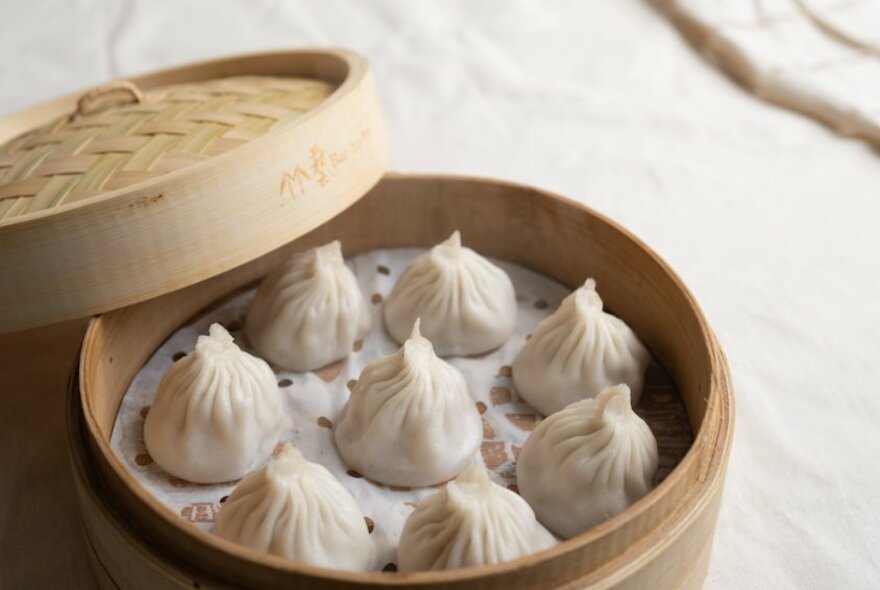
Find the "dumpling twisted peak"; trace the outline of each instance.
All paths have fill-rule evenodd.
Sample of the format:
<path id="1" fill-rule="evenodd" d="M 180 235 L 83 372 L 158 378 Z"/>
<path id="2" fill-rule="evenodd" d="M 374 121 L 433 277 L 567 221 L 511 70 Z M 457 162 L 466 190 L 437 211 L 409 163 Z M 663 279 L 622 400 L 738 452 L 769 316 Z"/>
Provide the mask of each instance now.
<path id="1" fill-rule="evenodd" d="M 526 499 L 544 525 L 560 536 L 571 537 L 621 512 L 649 492 L 658 468 L 658 451 L 656 439 L 648 426 L 632 409 L 629 388 L 621 383 L 602 392 L 597 397 L 576 402 L 542 421 L 524 444 L 517 462 L 517 481 L 521 495 Z"/>
<path id="2" fill-rule="evenodd" d="M 264 280 L 248 310 L 246 332 L 250 342 L 261 355 L 279 366 L 296 371 L 307 371 L 316 369 L 346 357 L 351 352 L 354 342 L 364 337 L 369 330 L 371 322 L 370 310 L 353 273 L 344 263 L 340 242 L 334 241 L 327 244 L 296 255 Z"/>
<path id="3" fill-rule="evenodd" d="M 216 360 L 220 360 L 224 358 L 228 360 L 234 360 L 237 352 L 241 352 L 238 346 L 234 344 L 234 338 L 223 326 L 217 323 L 214 323 L 209 326 L 209 335 L 200 335 L 197 339 L 195 348 L 196 354 L 206 357 L 213 356 Z"/>
<path id="4" fill-rule="evenodd" d="M 337 448 L 348 465 L 372 480 L 390 485 L 420 487 L 444 482 L 458 474 L 476 452 L 482 437 L 482 423 L 462 373 L 435 355 L 431 342 L 420 334 L 420 322 L 417 318 L 410 336 L 396 353 L 372 362 L 363 369 L 334 431 Z"/>
<path id="5" fill-rule="evenodd" d="M 294 446 L 287 444 L 263 467 L 245 477 L 234 490 L 222 507 L 214 525 L 214 533 L 221 537 L 257 550 L 318 566 L 351 570 L 367 570 L 372 561 L 373 547 L 365 521 L 352 495 L 321 465 L 307 461 Z"/>
<path id="6" fill-rule="evenodd" d="M 268 457 L 282 430 L 282 404 L 274 374 L 265 362 L 243 351 L 234 343 L 233 338 L 221 325 L 215 323 L 210 326 L 208 335 L 200 336 L 193 352 L 175 363 L 161 381 L 153 404 L 144 424 L 144 439 L 150 455 L 164 470 L 184 480 L 200 483 L 215 483 L 236 480 Z"/>
<path id="7" fill-rule="evenodd" d="M 512 335 L 516 319 L 516 301 L 513 286 L 505 272 L 472 250 L 462 246 L 460 233 L 456 230 L 450 237 L 419 257 L 409 265 L 394 287 L 384 306 L 385 323 L 391 335 L 400 343 L 405 340 L 416 317 L 422 317 L 422 330 L 440 357 L 477 354 L 498 348 Z"/>
<path id="8" fill-rule="evenodd" d="M 533 511 L 524 500 L 515 493 L 492 482 L 484 468 L 474 461 L 442 490 L 422 501 L 406 521 L 399 544 L 399 567 L 403 571 L 438 570 L 492 564 L 510 560 L 556 545 L 556 540 L 536 519 Z"/>
<path id="9" fill-rule="evenodd" d="M 601 391 L 619 383 L 628 384 L 636 404 L 642 391 L 645 370 L 650 362 L 650 354 L 632 330 L 621 320 L 605 312 L 594 279 L 587 279 L 583 285 L 565 298 L 557 310 L 539 324 L 516 358 L 513 365 L 513 379 L 517 390 L 527 402 L 544 415 L 549 415 L 576 401 L 595 396 Z"/>

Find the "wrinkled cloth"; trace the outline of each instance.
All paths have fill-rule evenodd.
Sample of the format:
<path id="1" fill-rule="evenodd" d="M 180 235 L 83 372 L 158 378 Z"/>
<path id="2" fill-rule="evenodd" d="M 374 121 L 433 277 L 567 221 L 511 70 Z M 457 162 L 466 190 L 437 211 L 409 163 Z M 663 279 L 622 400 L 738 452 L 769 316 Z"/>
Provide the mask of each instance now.
<path id="1" fill-rule="evenodd" d="M 880 0 L 656 0 L 694 45 L 761 98 L 817 118 L 843 134 L 861 137 L 880 144 Z"/>
<path id="2" fill-rule="evenodd" d="M 738 402 L 735 440 L 705 588 L 880 588 L 880 370 L 878 338 L 880 331 L 880 157 L 867 143 L 843 137 L 814 120 L 755 98 L 698 54 L 652 1 L 598 0 L 475 2 L 195 2 L 56 2 L 19 2 L 0 22 L 0 113 L 121 76 L 189 61 L 234 53 L 309 45 L 346 46 L 367 56 L 372 61 L 393 145 L 392 169 L 407 172 L 440 172 L 502 177 L 559 192 L 601 211 L 633 231 L 672 265 L 699 301 L 730 360 Z M 0 404 L 0 588 L 89 587 L 70 491 L 63 447 L 63 375 L 50 379 L 34 368 L 23 391 L 0 390 L 17 402 Z M 37 354 L 68 356 L 30 365 L 67 370 L 76 347 L 69 329 L 65 346 L 48 347 L 58 328 L 0 338 L 4 352 L 36 343 Z M 24 365 L 21 355 L 3 360 L 2 386 Z"/>

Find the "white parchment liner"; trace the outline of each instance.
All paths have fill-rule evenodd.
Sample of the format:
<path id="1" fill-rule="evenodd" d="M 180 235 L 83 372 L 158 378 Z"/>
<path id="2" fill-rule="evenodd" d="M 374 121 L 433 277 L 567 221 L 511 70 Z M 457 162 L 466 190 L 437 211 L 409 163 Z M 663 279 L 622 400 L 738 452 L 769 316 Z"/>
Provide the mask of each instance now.
<path id="1" fill-rule="evenodd" d="M 398 540 L 404 522 L 416 504 L 435 489 L 401 489 L 376 484 L 349 470 L 339 457 L 333 441 L 332 428 L 349 395 L 350 387 L 368 362 L 396 351 L 399 347 L 385 331 L 381 315 L 382 302 L 406 266 L 424 250 L 408 249 L 371 251 L 346 261 L 357 277 L 365 296 L 372 302 L 373 326 L 365 340 L 356 344 L 349 358 L 314 372 L 294 373 L 273 366 L 285 404 L 287 427 L 282 439 L 293 442 L 308 460 L 323 464 L 354 496 L 372 528 L 372 537 L 376 545 L 373 569 L 394 568 Z M 170 336 L 136 376 L 125 395 L 111 436 L 111 446 L 135 478 L 162 502 L 181 517 L 209 531 L 222 502 L 235 484 L 195 485 L 166 474 L 147 454 L 143 440 L 143 421 L 154 398 L 159 381 L 174 361 L 193 349 L 198 335 L 205 334 L 210 323 L 218 322 L 228 328 L 240 346 L 252 353 L 241 329 L 248 305 L 256 290 L 252 288 L 221 301 Z M 518 314 L 515 333 L 502 348 L 476 358 L 457 357 L 445 359 L 464 373 L 471 394 L 484 419 L 484 438 L 480 453 L 495 482 L 515 489 L 515 459 L 524 440 L 541 419 L 539 415 L 516 395 L 510 376 L 510 364 L 537 324 L 552 313 L 570 290 L 559 283 L 517 265 L 496 261 L 509 275 L 517 292 Z M 639 411 L 655 431 L 661 451 L 661 480 L 680 459 L 692 441 L 686 413 L 667 376 L 655 364 L 649 371 Z"/>

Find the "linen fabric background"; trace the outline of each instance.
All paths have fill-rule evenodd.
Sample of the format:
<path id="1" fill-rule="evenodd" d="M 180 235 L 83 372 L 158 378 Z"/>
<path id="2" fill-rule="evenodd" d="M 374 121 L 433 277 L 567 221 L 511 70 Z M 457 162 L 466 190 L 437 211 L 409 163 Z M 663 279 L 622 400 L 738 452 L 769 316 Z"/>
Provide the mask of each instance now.
<path id="1" fill-rule="evenodd" d="M 700 56 L 656 6 L 646 0 L 590 0 L 451 2 L 154 1 L 60 0 L 4 3 L 0 33 L 0 113 L 118 77 L 193 60 L 243 52 L 311 45 L 346 46 L 371 59 L 393 144 L 392 170 L 408 172 L 440 172 L 502 177 L 563 193 L 603 212 L 636 233 L 671 264 L 701 303 L 731 362 L 738 403 L 736 435 L 706 588 L 880 588 L 880 371 L 878 337 L 880 330 L 880 154 L 866 143 L 840 136 L 817 121 L 758 100 Z M 0 336 L 0 539 L 0 588 L 91 588 L 64 446 L 64 381 L 85 323 L 74 322 L 25 334 Z M 12 373 L 27 379 L 27 391 L 13 391 Z"/>

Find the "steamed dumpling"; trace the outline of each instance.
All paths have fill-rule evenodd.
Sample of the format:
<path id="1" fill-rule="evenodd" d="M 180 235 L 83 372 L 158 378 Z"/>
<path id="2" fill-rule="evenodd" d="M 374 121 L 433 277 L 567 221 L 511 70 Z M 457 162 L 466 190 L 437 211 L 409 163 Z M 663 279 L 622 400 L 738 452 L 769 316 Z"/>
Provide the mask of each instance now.
<path id="1" fill-rule="evenodd" d="M 460 475 L 442 490 L 422 500 L 406 521 L 400 538 L 399 551 L 399 567 L 401 571 L 441 570 L 493 564 L 514 559 L 555 545 L 557 541 L 536 519 L 533 511 L 525 501 L 515 493 L 491 481 L 484 468 L 474 462 Z"/>
<path id="2" fill-rule="evenodd" d="M 365 570 L 372 564 L 373 546 L 364 518 L 353 497 L 323 466 L 306 461 L 297 449 L 287 443 L 267 465 L 248 475 L 238 484 L 221 508 L 214 525 L 214 533 L 223 538 L 260 551 L 323 567 L 351 570 Z"/>
<path id="3" fill-rule="evenodd" d="M 335 242 L 298 254 L 267 277 L 261 285 L 248 310 L 245 329 L 249 342 L 261 356 L 285 369 L 301 372 L 317 369 L 349 356 L 355 341 L 363 338 L 369 330 L 371 322 L 370 309 L 351 270 L 344 264 L 340 242 Z"/>
<path id="4" fill-rule="evenodd" d="M 483 353 L 501 346 L 513 333 L 516 317 L 516 300 L 513 285 L 505 272 L 472 250 L 461 245 L 460 234 L 456 230 L 448 240 L 437 245 L 411 263 L 395 285 L 384 306 L 384 316 L 387 329 L 397 342 L 403 343 L 417 317 L 422 317 L 422 332 L 431 341 L 438 356 L 469 355 Z"/>
<path id="5" fill-rule="evenodd" d="M 435 355 L 431 342 L 420 334 L 418 319 L 410 337 L 396 354 L 375 360 L 364 368 L 339 419 L 334 435 L 339 453 L 349 466 L 372 480 L 389 485 L 417 487 L 431 485 L 447 481 L 461 472 L 474 455 L 480 444 L 482 436 L 482 422 L 461 372 Z"/>
<path id="6" fill-rule="evenodd" d="M 629 388 L 625 385 L 618 385 L 600 393 L 596 398 L 579 401 L 543 420 L 527 439 L 518 457 L 516 472 L 519 491 L 536 513 L 539 521 L 556 534 L 569 538 L 623 511 L 650 491 L 658 468 L 658 451 L 656 439 L 648 426 L 632 409 Z"/>
<path id="7" fill-rule="evenodd" d="M 237 480 L 267 459 L 272 451 L 282 430 L 283 408 L 274 373 L 266 362 L 243 351 L 233 342 L 233 338 L 220 324 L 210 325 L 209 335 L 199 336 L 194 352 L 175 363 L 161 381 L 155 399 L 144 424 L 144 438 L 148 452 L 159 466 L 176 477 L 195 483 L 216 483 Z"/>
<path id="8" fill-rule="evenodd" d="M 596 290 L 596 282 L 589 278 L 585 284 L 565 298 L 555 313 L 541 322 L 515 359 L 513 366 L 513 378 L 516 389 L 527 402 L 544 415 L 550 415 L 577 401 L 595 396 L 604 389 L 620 383 L 627 384 L 632 392 L 634 404 L 638 402 L 643 386 L 644 373 L 650 363 L 650 354 L 631 329 L 621 320 L 603 311 L 603 303 Z"/>

